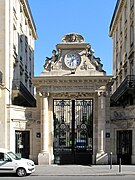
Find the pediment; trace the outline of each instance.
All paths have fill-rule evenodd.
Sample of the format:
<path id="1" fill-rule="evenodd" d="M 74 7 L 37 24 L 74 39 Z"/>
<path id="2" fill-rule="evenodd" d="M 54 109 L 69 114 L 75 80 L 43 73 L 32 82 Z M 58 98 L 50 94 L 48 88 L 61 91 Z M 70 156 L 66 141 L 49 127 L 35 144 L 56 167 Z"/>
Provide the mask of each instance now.
<path id="1" fill-rule="evenodd" d="M 100 59 L 89 59 L 92 57 L 89 57 L 86 55 L 84 50 L 79 53 L 77 52 L 80 56 L 81 60 L 79 66 L 78 66 L 75 68 L 74 69 L 66 67 L 65 63 L 64 62 L 64 56 L 62 56 L 57 60 L 59 61 L 53 62 L 53 61 L 48 64 L 44 69 L 41 74 L 41 76 L 68 76 L 72 75 L 77 76 L 102 76 L 106 75 L 106 73 L 102 68 L 102 64 L 100 63 Z"/>
<path id="2" fill-rule="evenodd" d="M 44 68 L 40 76 L 104 76 L 107 74 L 106 73 L 103 69 L 103 65 L 101 62 L 100 58 L 96 58 L 94 55 L 94 51 L 89 43 L 85 43 L 82 35 L 74 33 L 69 33 L 71 34 L 67 34 L 62 37 L 62 41 L 61 43 L 56 45 L 57 52 L 56 50 L 52 50 L 52 57 L 47 57 L 43 66 Z"/>

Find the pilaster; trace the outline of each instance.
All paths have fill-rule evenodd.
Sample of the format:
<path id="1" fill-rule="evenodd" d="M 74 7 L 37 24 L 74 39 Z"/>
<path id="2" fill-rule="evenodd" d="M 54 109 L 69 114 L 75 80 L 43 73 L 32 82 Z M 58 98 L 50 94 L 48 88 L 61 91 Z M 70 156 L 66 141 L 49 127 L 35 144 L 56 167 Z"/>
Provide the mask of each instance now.
<path id="1" fill-rule="evenodd" d="M 38 156 L 38 164 L 41 165 L 50 164 L 50 161 L 48 147 L 49 137 L 48 130 L 49 126 L 48 128 L 48 101 L 49 93 L 45 92 L 43 92 L 41 98 L 41 121 L 42 119 L 41 124 L 41 151 Z"/>
<path id="2" fill-rule="evenodd" d="M 101 164 L 104 163 L 104 165 L 106 160 L 107 162 L 107 155 L 105 153 L 105 129 L 106 115 L 105 110 L 106 110 L 105 106 L 106 108 L 106 100 L 105 102 L 106 95 L 104 91 L 100 92 L 98 92 L 98 136 L 97 134 L 98 140 L 97 149 L 96 162 L 97 164 Z"/>

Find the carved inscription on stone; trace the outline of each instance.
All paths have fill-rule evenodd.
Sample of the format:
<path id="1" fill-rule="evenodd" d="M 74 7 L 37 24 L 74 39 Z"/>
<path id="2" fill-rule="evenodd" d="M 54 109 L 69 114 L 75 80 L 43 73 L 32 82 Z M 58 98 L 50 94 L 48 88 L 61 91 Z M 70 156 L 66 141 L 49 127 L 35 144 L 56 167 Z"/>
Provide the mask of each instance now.
<path id="1" fill-rule="evenodd" d="M 56 91 L 54 92 L 61 91 L 67 91 L 65 92 L 69 91 L 68 92 L 74 91 L 78 91 L 79 89 L 79 91 L 83 90 L 84 92 L 86 90 L 91 91 L 89 90 L 94 91 L 94 87 L 92 86 L 47 86 L 43 88 L 43 91 L 49 92 Z"/>
<path id="2" fill-rule="evenodd" d="M 93 97 L 93 93 L 89 93 L 85 92 L 86 93 L 81 92 L 80 94 L 80 92 L 72 93 L 73 92 L 69 93 L 63 92 L 61 93 L 53 93 L 52 96 L 56 98 L 56 97 L 59 98 L 67 98 L 71 99 L 78 98 L 91 97 Z"/>

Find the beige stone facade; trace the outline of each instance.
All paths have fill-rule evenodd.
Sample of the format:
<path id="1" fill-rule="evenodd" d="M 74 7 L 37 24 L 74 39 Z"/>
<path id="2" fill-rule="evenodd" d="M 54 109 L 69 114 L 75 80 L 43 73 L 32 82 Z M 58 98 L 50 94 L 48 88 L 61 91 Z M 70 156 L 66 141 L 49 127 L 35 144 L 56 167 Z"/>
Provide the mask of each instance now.
<path id="1" fill-rule="evenodd" d="M 134 86 L 135 88 L 134 67 L 135 63 L 134 58 L 134 18 L 135 4 L 134 0 L 118 0 L 110 26 L 110 35 L 113 40 L 113 76 L 107 76 L 102 64 L 100 58 L 96 58 L 90 44 L 85 41 L 82 35 L 74 33 L 63 35 L 61 43 L 56 45 L 56 51 L 53 51 L 53 56 L 46 59 L 41 75 L 33 78 L 34 74 L 34 42 L 37 37 L 36 30 L 27 0 L 0 0 L 0 58 L 0 111 L 1 115 L 0 124 L 0 147 L 7 148 L 22 156 L 33 159 L 35 163 L 40 165 L 57 163 L 55 164 L 106 164 L 110 163 L 110 153 L 112 153 L 113 164 L 118 164 L 121 157 L 122 164 L 135 164 L 135 147 L 134 143 L 135 129 L 134 117 L 135 105 L 135 99 Z M 33 92 L 34 85 L 36 88 L 36 94 L 34 99 Z M 110 92 L 111 86 L 113 90 Z"/>
<path id="2" fill-rule="evenodd" d="M 135 98 L 135 60 L 134 56 L 135 46 L 134 47 L 135 37 L 134 25 L 135 17 L 134 18 L 135 10 L 135 0 L 118 0 L 116 5 L 110 26 L 110 35 L 113 41 L 113 77 L 114 75 L 113 81 L 111 101 L 111 109 L 110 107 L 111 115 L 110 121 L 111 123 L 111 147 L 113 159 L 113 163 L 119 163 L 119 159 L 121 158 L 123 164 L 135 164 L 135 156 L 134 158 L 135 153 L 134 140 L 135 126 L 134 122 Z"/>
<path id="3" fill-rule="evenodd" d="M 113 87 L 113 92 L 116 90 L 121 83 L 126 77 L 128 75 L 134 75 L 135 73 L 134 69 L 135 65 L 134 60 L 134 13 L 135 9 L 134 0 L 129 1 L 127 0 L 121 1 L 123 0 L 118 0 L 116 6 L 110 27 L 110 36 L 112 37 L 113 41 L 113 74 L 115 79 Z"/>
<path id="4" fill-rule="evenodd" d="M 0 112 L 1 116 L 0 121 L 0 147 L 9 149 L 17 153 L 21 152 L 24 147 L 22 140 L 22 135 L 27 139 L 25 134 L 29 135 L 30 139 L 27 145 L 30 147 L 25 147 L 25 149 L 29 149 L 29 152 L 27 153 L 27 157 L 30 155 L 34 156 L 35 153 L 32 147 L 33 146 L 32 142 L 34 141 L 34 128 L 32 128 L 34 120 L 26 118 L 26 107 L 31 107 L 35 106 L 34 91 L 34 87 L 32 81 L 34 74 L 34 68 L 33 70 L 34 62 L 34 43 L 37 38 L 36 30 L 35 26 L 28 4 L 27 0 L 1 0 L 0 3 L 0 57 Z M 25 156 L 26 151 L 23 155 Z"/>

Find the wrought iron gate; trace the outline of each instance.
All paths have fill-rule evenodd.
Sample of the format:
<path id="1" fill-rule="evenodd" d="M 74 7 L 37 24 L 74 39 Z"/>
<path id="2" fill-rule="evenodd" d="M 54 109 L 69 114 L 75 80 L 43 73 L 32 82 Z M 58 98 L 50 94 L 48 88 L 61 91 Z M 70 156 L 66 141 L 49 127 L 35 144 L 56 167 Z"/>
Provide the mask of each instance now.
<path id="1" fill-rule="evenodd" d="M 93 100 L 91 99 L 89 100 L 54 100 L 54 154 L 55 160 L 54 162 L 58 164 L 90 164 L 92 163 L 93 137 Z"/>

